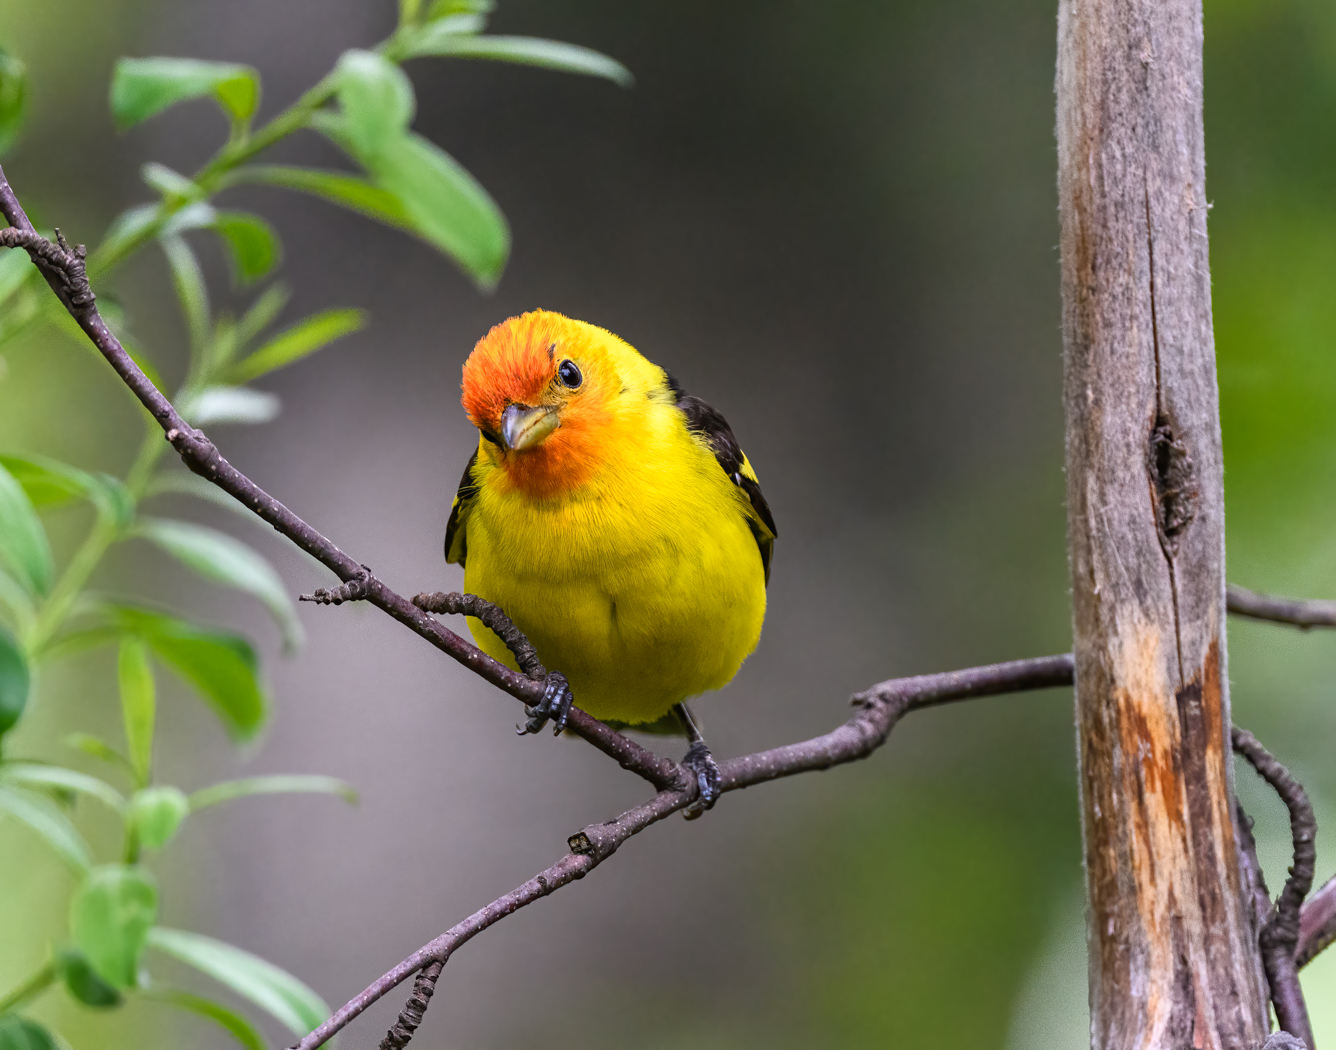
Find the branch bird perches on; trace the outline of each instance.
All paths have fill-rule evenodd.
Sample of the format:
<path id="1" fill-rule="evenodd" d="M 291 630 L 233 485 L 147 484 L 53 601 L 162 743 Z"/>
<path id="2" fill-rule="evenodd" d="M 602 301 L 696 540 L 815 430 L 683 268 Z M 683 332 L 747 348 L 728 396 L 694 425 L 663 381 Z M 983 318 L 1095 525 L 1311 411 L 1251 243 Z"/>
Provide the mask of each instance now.
<path id="1" fill-rule="evenodd" d="M 475 596 L 435 594 L 405 599 L 230 464 L 201 430 L 191 427 L 131 359 L 100 316 L 85 273 L 82 247 L 71 248 L 60 236 L 55 244 L 35 232 L 0 168 L 0 208 L 11 228 L 0 230 L 0 246 L 26 249 L 66 309 L 160 426 L 188 468 L 223 489 L 338 576 L 341 586 L 318 590 L 306 599 L 333 605 L 361 599 L 377 606 L 469 669 L 528 706 L 542 700 L 546 674 L 531 645 L 500 610 Z M 632 836 L 695 801 L 696 779 L 678 763 L 657 755 L 574 707 L 567 727 L 655 787 L 657 794 L 611 821 L 589 825 L 569 838 L 570 851 L 553 865 L 431 941 L 363 991 L 297 1044 L 298 1050 L 314 1050 L 394 987 L 416 974 L 415 989 L 399 1018 L 380 1045 L 385 1050 L 401 1050 L 411 1039 L 423 1017 L 444 964 L 457 948 L 507 915 L 588 874 Z M 861 759 L 879 748 L 906 712 L 953 701 L 1073 684 L 1074 666 L 1070 653 L 882 682 L 854 696 L 858 710 L 850 720 L 821 737 L 720 762 L 722 791 L 728 792 L 771 780 Z M 1285 937 L 1296 913 L 1299 966 L 1336 939 L 1336 883 L 1333 879 L 1301 912 L 1287 883 Z M 1230 588 L 1229 611 L 1301 626 L 1336 626 L 1336 603 L 1297 602 Z M 511 648 L 523 673 L 511 671 L 432 618 L 428 611 L 483 616 Z"/>

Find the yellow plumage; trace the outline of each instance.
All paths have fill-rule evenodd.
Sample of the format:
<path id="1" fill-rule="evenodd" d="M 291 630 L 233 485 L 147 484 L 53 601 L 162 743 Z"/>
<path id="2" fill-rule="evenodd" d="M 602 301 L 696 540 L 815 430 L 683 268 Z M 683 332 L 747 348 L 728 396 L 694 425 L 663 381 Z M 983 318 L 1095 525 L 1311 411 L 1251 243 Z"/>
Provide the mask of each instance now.
<path id="1" fill-rule="evenodd" d="M 479 343 L 465 368 L 463 403 L 482 434 L 452 511 L 446 555 L 465 564 L 465 589 L 501 606 L 533 643 L 546 666 L 566 674 L 577 704 L 596 717 L 630 723 L 653 722 L 688 697 L 726 685 L 760 638 L 768 563 L 775 530 L 755 477 L 722 418 L 696 399 L 686 398 L 664 372 L 618 338 L 601 329 L 546 312 L 534 312 L 501 324 Z M 480 648 L 513 667 L 513 658 L 492 632 L 470 617 L 469 625 Z"/>

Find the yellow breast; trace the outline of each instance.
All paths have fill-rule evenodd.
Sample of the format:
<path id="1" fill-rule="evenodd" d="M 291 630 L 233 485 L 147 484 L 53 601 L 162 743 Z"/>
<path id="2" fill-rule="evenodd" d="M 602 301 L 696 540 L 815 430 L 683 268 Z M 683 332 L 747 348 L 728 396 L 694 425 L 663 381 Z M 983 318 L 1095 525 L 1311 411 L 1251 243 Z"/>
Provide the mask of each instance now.
<path id="1" fill-rule="evenodd" d="M 710 450 L 687 430 L 680 413 L 669 404 L 642 400 L 609 434 L 609 451 L 593 476 L 570 491 L 540 499 L 522 490 L 489 458 L 486 441 L 480 444 L 476 496 L 468 520 L 465 588 L 501 606 L 531 639 L 545 665 L 568 676 L 577 705 L 599 718 L 638 723 L 656 720 L 681 700 L 726 685 L 758 642 L 765 611 L 765 582 L 761 558 L 743 508 L 744 496 L 723 472 Z M 508 651 L 490 630 L 471 618 L 470 627 L 479 645 L 492 656 L 514 666 Z"/>

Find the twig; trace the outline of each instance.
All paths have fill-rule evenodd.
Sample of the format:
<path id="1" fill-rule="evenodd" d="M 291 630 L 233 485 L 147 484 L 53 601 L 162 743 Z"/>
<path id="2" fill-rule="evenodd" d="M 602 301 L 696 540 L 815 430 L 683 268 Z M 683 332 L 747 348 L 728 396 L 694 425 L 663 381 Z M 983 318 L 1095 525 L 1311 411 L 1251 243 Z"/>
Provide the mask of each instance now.
<path id="1" fill-rule="evenodd" d="M 1303 968 L 1336 940 L 1336 876 L 1326 882 L 1305 904 L 1301 910 L 1299 938 L 1295 961 L 1298 968 Z"/>
<path id="2" fill-rule="evenodd" d="M 546 677 L 547 671 L 543 666 L 533 645 L 506 614 L 496 605 L 472 594 L 436 592 L 418 594 L 412 598 L 413 605 L 430 613 L 474 616 L 498 636 L 513 654 L 522 672 L 532 680 L 537 681 Z"/>
<path id="3" fill-rule="evenodd" d="M 1227 587 L 1227 608 L 1230 613 L 1250 618 L 1294 625 L 1306 630 L 1316 626 L 1325 627 L 1336 627 L 1336 601 L 1295 599 L 1263 594 L 1232 584 Z"/>
<path id="4" fill-rule="evenodd" d="M 725 793 L 782 777 L 859 760 L 877 750 L 906 711 L 954 701 L 1072 684 L 1074 671 L 1071 655 L 1066 654 L 886 681 L 854 697 L 861 708 L 851 719 L 831 732 L 803 742 L 719 762 L 721 786 Z M 692 802 L 692 791 L 667 790 L 610 822 L 588 826 L 568 839 L 571 852 L 549 868 L 418 950 L 367 988 L 291 1049 L 315 1050 L 390 990 L 434 962 L 444 963 L 458 946 L 500 919 L 588 873 L 633 835 Z M 422 1011 L 412 1004 L 414 1027 L 421 1021 Z M 407 1040 L 381 1044 L 399 1050 Z"/>
<path id="5" fill-rule="evenodd" d="M 1303 900 L 1312 886 L 1316 856 L 1315 847 L 1316 821 L 1304 788 L 1247 730 L 1232 727 L 1233 749 L 1242 755 L 1279 795 L 1289 811 L 1294 853 L 1292 866 L 1284 887 L 1259 938 L 1263 962 L 1279 1027 L 1304 1041 L 1310 1049 L 1315 1045 L 1298 975 L 1295 954 L 1300 932 L 1300 911 Z"/>
<path id="6" fill-rule="evenodd" d="M 231 465 L 203 432 L 190 426 L 129 356 L 99 314 L 84 270 L 81 249 L 55 245 L 36 234 L 0 167 L 0 209 L 12 229 L 0 231 L 0 244 L 26 248 L 77 323 L 157 422 L 188 468 L 223 489 L 332 571 L 346 584 L 354 584 L 363 597 L 484 679 L 529 706 L 543 700 L 544 686 L 500 664 L 377 579 L 372 573 Z M 678 764 L 654 754 L 581 710 L 572 707 L 568 727 L 629 770 L 661 789 L 687 782 Z"/>

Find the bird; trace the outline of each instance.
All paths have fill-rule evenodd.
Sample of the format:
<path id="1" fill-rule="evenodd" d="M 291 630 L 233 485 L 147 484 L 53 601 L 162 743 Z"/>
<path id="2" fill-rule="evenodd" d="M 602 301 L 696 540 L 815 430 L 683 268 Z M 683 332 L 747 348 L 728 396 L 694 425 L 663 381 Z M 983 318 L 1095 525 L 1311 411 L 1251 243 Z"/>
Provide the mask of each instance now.
<path id="1" fill-rule="evenodd" d="M 678 725 L 691 743 L 683 762 L 696 776 L 698 792 L 688 817 L 712 807 L 720 792 L 719 772 L 687 700 L 728 684 L 755 648 L 761 635 L 776 527 L 755 472 L 723 416 L 625 341 L 605 329 L 546 310 L 532 310 L 494 326 L 475 346 L 462 368 L 461 404 L 479 435 L 451 506 L 444 542 L 446 561 L 463 566 L 466 590 L 498 606 L 526 636 L 546 666 L 559 669 L 522 732 L 537 732 L 551 718 L 560 733 L 572 704 L 619 727 Z M 500 638 L 473 616 L 467 623 L 480 649 L 514 669 L 516 660 Z"/>

